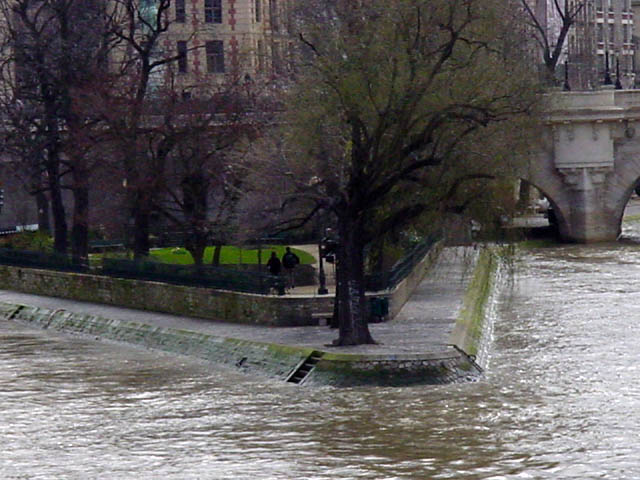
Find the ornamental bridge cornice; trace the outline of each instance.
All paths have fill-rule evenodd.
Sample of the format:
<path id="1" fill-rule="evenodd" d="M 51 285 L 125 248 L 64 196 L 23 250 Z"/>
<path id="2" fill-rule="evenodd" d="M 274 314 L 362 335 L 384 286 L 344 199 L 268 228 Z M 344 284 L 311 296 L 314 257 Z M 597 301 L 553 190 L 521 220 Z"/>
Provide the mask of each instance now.
<path id="1" fill-rule="evenodd" d="M 591 92 L 561 92 L 545 95 L 546 107 L 546 112 L 544 116 L 544 123 L 548 125 L 559 125 L 571 123 L 619 123 L 635 121 L 640 121 L 640 91 L 632 90 L 604 90 Z"/>

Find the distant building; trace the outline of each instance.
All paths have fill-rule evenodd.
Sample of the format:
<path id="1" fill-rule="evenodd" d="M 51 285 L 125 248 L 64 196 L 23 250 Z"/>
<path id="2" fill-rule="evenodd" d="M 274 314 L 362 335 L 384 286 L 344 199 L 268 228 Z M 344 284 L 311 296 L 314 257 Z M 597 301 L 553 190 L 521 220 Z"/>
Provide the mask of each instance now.
<path id="1" fill-rule="evenodd" d="M 632 88 L 635 83 L 634 55 L 636 50 L 632 38 L 634 22 L 634 14 L 632 8 L 632 0 L 573 0 L 569 2 L 557 2 L 553 0 L 529 0 L 529 5 L 534 8 L 539 22 L 545 29 L 552 49 L 562 26 L 562 20 L 557 5 L 564 9 L 577 9 L 578 13 L 565 41 L 563 54 L 559 61 L 556 73 L 561 78 L 564 73 L 564 63 L 568 63 L 568 74 L 570 87 L 575 90 L 597 88 L 604 83 L 607 71 L 613 83 L 618 82 L 617 73 L 623 88 Z M 635 7 L 640 9 L 640 0 L 634 0 Z"/>
<path id="2" fill-rule="evenodd" d="M 632 39 L 634 17 L 630 0 L 582 0 L 586 2 L 577 19 L 575 26 L 570 33 L 567 44 L 567 50 L 570 72 L 571 84 L 574 89 L 596 88 L 601 85 L 609 78 L 615 84 L 619 82 L 623 88 L 633 88 L 635 81 L 634 56 L 635 50 Z"/>

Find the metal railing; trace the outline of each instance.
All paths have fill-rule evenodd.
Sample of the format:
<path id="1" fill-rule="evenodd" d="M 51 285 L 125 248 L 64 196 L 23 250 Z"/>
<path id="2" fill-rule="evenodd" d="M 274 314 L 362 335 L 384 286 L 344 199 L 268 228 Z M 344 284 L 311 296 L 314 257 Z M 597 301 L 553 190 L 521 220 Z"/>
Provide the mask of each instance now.
<path id="1" fill-rule="evenodd" d="M 261 294 L 284 293 L 284 280 L 278 277 L 260 272 L 247 272 L 234 269 L 208 266 L 182 265 L 169 264 L 150 261 L 139 261 L 122 259 L 104 258 L 101 272 L 105 275 L 193 286 L 228 290 L 249 293 Z"/>
<path id="2" fill-rule="evenodd" d="M 91 268 L 92 273 L 110 276 L 169 283 L 258 294 L 284 294 L 284 280 L 280 277 L 261 272 L 240 270 L 220 267 L 170 264 L 151 261 L 139 261 L 116 258 L 103 258 L 101 267 Z M 90 270 L 88 265 L 75 263 L 71 257 L 50 252 L 28 251 L 0 248 L 0 264 L 63 271 L 86 272 Z M 434 245 L 436 238 L 429 238 L 414 247 L 388 271 L 365 276 L 366 291 L 379 291 L 392 289 L 408 276 Z"/>
<path id="3" fill-rule="evenodd" d="M 207 266 L 183 265 L 178 265 L 149 261 L 137 261 L 125 259 L 106 258 L 102 259 L 102 267 L 91 268 L 87 265 L 74 262 L 71 257 L 50 252 L 28 251 L 5 248 L 0 248 L 0 264 L 14 266 L 83 273 L 89 272 L 109 276 L 154 281 L 200 287 L 229 290 L 247 293 L 266 294 L 284 294 L 284 279 L 261 272 L 242 271 L 234 269 Z"/>
<path id="4" fill-rule="evenodd" d="M 88 265 L 75 263 L 69 256 L 57 254 L 52 252 L 29 251 L 6 248 L 0 248 L 0 264 L 26 267 L 78 272 L 85 272 L 89 269 Z"/>
<path id="5" fill-rule="evenodd" d="M 367 291 L 380 291 L 392 289 L 394 288 L 411 273 L 416 266 L 425 256 L 431 249 L 436 242 L 436 237 L 427 239 L 411 248 L 404 257 L 397 261 L 389 271 L 381 272 L 374 274 L 369 274 L 365 276 L 365 287 Z"/>

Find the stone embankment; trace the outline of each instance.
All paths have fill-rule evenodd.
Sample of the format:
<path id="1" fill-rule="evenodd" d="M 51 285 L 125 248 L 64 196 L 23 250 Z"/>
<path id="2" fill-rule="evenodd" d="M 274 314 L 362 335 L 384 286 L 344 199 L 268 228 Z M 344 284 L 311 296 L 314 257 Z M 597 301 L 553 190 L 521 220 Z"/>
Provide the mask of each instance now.
<path id="1" fill-rule="evenodd" d="M 486 250 L 474 257 L 474 267 L 468 277 L 464 298 L 450 298 L 452 308 L 457 309 L 457 303 L 462 303 L 451 337 L 443 341 L 439 348 L 421 353 L 393 352 L 393 345 L 386 345 L 383 353 L 376 353 L 375 349 L 352 353 L 347 349 L 320 348 L 317 344 L 310 347 L 259 340 L 260 335 L 245 339 L 216 335 L 214 331 L 198 331 L 111 318 L 63 309 L 37 307 L 7 302 L 0 303 L 0 313 L 5 319 L 23 322 L 40 328 L 87 335 L 97 339 L 116 341 L 177 354 L 188 355 L 249 373 L 295 383 L 338 386 L 430 384 L 445 383 L 476 379 L 481 373 L 481 368 L 474 360 L 486 330 L 485 317 L 487 302 L 494 285 L 493 281 L 497 263 L 496 256 Z M 391 320 L 384 327 L 401 329 L 397 334 L 402 337 L 402 326 Z M 311 327 L 308 336 L 316 335 L 320 327 Z M 260 327 L 269 339 L 270 327 Z"/>

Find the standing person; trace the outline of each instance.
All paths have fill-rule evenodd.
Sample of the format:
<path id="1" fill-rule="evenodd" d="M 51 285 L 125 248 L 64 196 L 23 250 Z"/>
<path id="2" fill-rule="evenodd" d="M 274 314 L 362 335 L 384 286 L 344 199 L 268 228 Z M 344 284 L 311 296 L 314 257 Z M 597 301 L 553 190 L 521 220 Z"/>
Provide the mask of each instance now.
<path id="1" fill-rule="evenodd" d="M 270 257 L 267 263 L 267 267 L 270 273 L 275 276 L 279 275 L 279 274 L 281 270 L 281 263 L 277 256 L 275 252 L 272 252 Z"/>
<path id="2" fill-rule="evenodd" d="M 282 264 L 285 269 L 287 273 L 288 285 L 286 285 L 290 288 L 295 288 L 294 281 L 293 271 L 296 265 L 300 263 L 298 256 L 291 251 L 290 247 L 286 247 L 286 252 L 282 258 Z"/>

